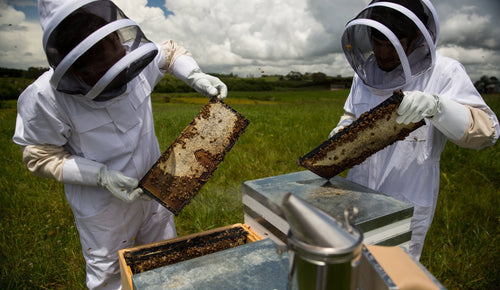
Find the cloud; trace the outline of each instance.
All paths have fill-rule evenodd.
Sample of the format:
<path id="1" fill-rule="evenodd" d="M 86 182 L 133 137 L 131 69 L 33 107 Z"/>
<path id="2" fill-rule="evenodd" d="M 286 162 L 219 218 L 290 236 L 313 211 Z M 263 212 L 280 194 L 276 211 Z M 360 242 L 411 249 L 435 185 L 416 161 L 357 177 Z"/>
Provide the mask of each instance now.
<path id="1" fill-rule="evenodd" d="M 496 53 L 490 50 L 486 50 L 481 48 L 469 49 L 456 45 L 449 45 L 451 46 L 439 47 L 438 52 L 442 54 L 455 59 L 462 63 L 463 65 L 467 65 L 481 63 L 488 59 L 492 59 Z"/>
<path id="2" fill-rule="evenodd" d="M 499 69 L 498 65 L 500 62 L 500 56 L 497 51 L 483 48 L 466 48 L 456 45 L 449 45 L 438 48 L 438 52 L 444 55 L 455 59 L 464 65 L 471 79 L 476 80 L 484 75 L 491 76 L 499 76 Z"/>
<path id="3" fill-rule="evenodd" d="M 499 41 L 494 35 L 498 32 L 497 28 L 493 26 L 492 18 L 498 16 L 479 14 L 477 6 L 465 6 L 441 23 L 441 41 L 443 44 L 447 44 L 451 43 L 465 47 L 486 47 L 491 49 L 499 47 Z"/>
<path id="4" fill-rule="evenodd" d="M 184 0 L 167 2 L 167 9 L 176 13 L 164 21 L 155 22 L 149 19 L 141 22 L 141 27 L 151 32 L 151 38 L 157 40 L 171 38 L 183 45 L 194 54 L 201 64 L 209 67 L 243 65 L 262 65 L 266 63 L 287 60 L 297 60 L 314 52 L 314 47 L 310 50 L 308 40 L 312 33 L 323 29 L 321 25 L 305 11 L 305 2 L 296 0 L 285 2 L 278 2 L 262 0 L 252 1 L 215 0 L 202 1 Z M 136 19 L 134 10 L 130 18 Z"/>
<path id="5" fill-rule="evenodd" d="M 443 1 L 435 4 L 440 18 L 441 28 L 440 39 L 438 45 L 438 52 L 444 55 L 459 60 L 465 67 L 470 77 L 474 80 L 478 79 L 483 75 L 495 76 L 499 77 L 500 73 L 500 23 L 498 20 L 498 13 L 500 13 L 500 2 L 489 0 L 479 0 L 472 2 L 464 0 L 457 0 L 455 1 Z"/>
<path id="6" fill-rule="evenodd" d="M 258 76 L 263 69 L 266 74 L 286 74 L 290 71 L 311 72 L 323 72 L 327 74 L 348 76 L 353 74 L 340 48 L 340 37 L 345 24 L 357 14 L 371 0 L 299 0 L 279 1 L 257 0 L 164 0 L 164 7 L 148 7 L 148 0 L 115 0 L 116 4 L 132 19 L 138 23 L 149 39 L 157 42 L 172 39 L 188 49 L 206 72 L 235 73 L 241 76 L 253 75 Z M 500 47 L 500 26 L 498 20 L 500 1 L 492 0 L 444 0 L 434 1 L 441 21 L 441 33 L 438 45 L 439 52 L 462 61 L 473 79 L 486 73 L 500 77 L 500 64 L 498 58 Z M 26 16 L 16 1 L 0 1 L 0 67 L 26 68 L 30 66 L 47 66 L 41 43 L 41 30 L 38 22 Z M 35 1 L 24 0 L 23 3 L 33 5 Z M 165 15 L 164 10 L 174 13 Z"/>
<path id="7" fill-rule="evenodd" d="M 22 23 L 25 19 L 25 17 L 24 13 L 16 10 L 11 6 L 9 5 L 4 1 L 0 1 L 0 24 L 18 24 Z"/>
<path id="8" fill-rule="evenodd" d="M 143 7 L 146 1 L 117 0 L 116 2 L 128 16 L 138 22 L 149 38 L 155 41 L 162 41 L 166 39 L 172 39 L 187 48 L 196 58 L 203 70 L 213 72 L 231 72 L 244 76 L 255 73 L 262 70 L 272 74 L 285 74 L 292 70 L 307 72 L 321 71 L 331 74 L 353 74 L 346 66 L 347 62 L 338 56 L 341 51 L 339 42 L 341 32 L 348 19 L 367 2 L 363 0 L 348 0 L 338 1 L 334 4 L 326 0 L 307 0 L 274 1 L 260 0 L 251 1 L 233 0 L 208 0 L 204 1 L 188 0 L 166 2 L 166 8 L 175 14 L 162 19 L 160 9 Z"/>
<path id="9" fill-rule="evenodd" d="M 41 30 L 39 22 L 27 21 L 24 13 L 16 10 L 4 2 L 0 2 L 0 62 L 0 66 L 4 67 L 25 69 L 31 66 L 42 67 L 48 67 L 42 47 Z"/>
<path id="10" fill-rule="evenodd" d="M 345 25 L 348 21 L 354 18 L 370 1 L 366 0 L 336 1 L 322 0 L 307 0 L 308 5 L 308 9 L 312 14 L 316 20 L 320 22 L 324 28 L 325 33 L 316 35 L 315 44 L 324 45 L 328 52 L 343 53 L 340 44 L 340 38 Z"/>

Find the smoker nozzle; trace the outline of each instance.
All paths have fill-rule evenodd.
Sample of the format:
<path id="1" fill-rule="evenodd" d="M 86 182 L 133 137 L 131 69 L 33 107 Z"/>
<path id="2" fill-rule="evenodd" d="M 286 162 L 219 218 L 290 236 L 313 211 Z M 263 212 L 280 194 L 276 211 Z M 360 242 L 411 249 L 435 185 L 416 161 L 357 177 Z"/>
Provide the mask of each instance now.
<path id="1" fill-rule="evenodd" d="M 309 204 L 305 201 L 289 193 L 284 198 L 282 204 L 282 208 L 286 218 L 290 226 L 290 230 L 293 235 L 300 240 L 308 244 L 321 247 L 328 247 L 341 249 L 350 247 L 357 243 L 360 233 L 356 231 L 351 232 L 347 231 L 339 221 L 317 208 Z"/>

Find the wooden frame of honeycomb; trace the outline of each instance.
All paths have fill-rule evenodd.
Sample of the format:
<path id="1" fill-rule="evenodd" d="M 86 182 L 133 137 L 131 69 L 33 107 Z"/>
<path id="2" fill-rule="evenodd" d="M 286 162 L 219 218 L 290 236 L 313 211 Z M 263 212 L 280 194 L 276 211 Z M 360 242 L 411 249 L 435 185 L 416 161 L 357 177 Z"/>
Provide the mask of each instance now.
<path id="1" fill-rule="evenodd" d="M 404 96 L 401 91 L 397 91 L 389 98 L 374 108 L 364 113 L 351 124 L 340 131 L 304 156 L 299 158 L 298 164 L 306 168 L 320 176 L 329 179 L 345 170 L 361 163 L 370 156 L 397 141 L 403 139 L 416 129 L 425 124 L 425 122 L 411 123 L 407 125 L 396 123 L 397 109 Z"/>
<path id="2" fill-rule="evenodd" d="M 160 157 L 138 184 L 144 191 L 176 215 L 196 196 L 201 188 L 208 180 L 237 140 L 243 133 L 249 122 L 246 118 L 219 100 L 212 100 L 205 105 L 191 123 L 183 130 L 179 136 Z"/>

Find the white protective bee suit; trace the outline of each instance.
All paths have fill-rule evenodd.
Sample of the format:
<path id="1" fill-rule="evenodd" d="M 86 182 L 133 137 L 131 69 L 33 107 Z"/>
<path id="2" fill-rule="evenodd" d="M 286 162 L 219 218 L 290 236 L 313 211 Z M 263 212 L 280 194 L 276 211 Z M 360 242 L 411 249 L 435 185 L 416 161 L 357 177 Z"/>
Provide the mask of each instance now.
<path id="1" fill-rule="evenodd" d="M 337 126 L 331 132 L 330 137 L 365 112 L 373 108 L 392 95 L 394 90 L 402 90 L 405 96 L 398 110 L 398 123 L 417 122 L 424 119 L 426 124 L 410 134 L 407 138 L 383 149 L 349 171 L 347 179 L 414 205 L 414 212 L 411 224 L 412 235 L 409 247 L 410 254 L 419 261 L 426 234 L 432 222 L 438 197 L 440 172 L 439 167 L 440 156 L 448 139 L 462 147 L 479 149 L 493 144 L 497 141 L 500 131 L 498 119 L 476 90 L 462 65 L 455 60 L 442 56 L 435 52 L 439 29 L 439 24 L 435 9 L 429 1 L 391 0 L 393 1 L 374 1 L 345 26 L 342 40 L 342 44 L 346 57 L 355 71 L 352 87 L 344 107 L 345 112 Z M 374 37 L 381 34 L 386 43 L 391 43 L 399 58 L 399 65 L 391 70 L 382 70 L 375 55 Z M 391 17 L 383 14 L 388 12 L 393 14 L 398 23 L 402 23 L 402 18 L 413 23 L 418 35 L 415 41 L 396 35 L 394 27 L 387 23 Z M 410 2 L 420 5 L 418 9 L 408 6 Z M 403 31 L 409 27 L 402 27 Z"/>
<path id="2" fill-rule="evenodd" d="M 150 94 L 165 72 L 171 72 L 199 92 L 209 97 L 217 96 L 222 100 L 227 94 L 227 88 L 219 79 L 202 73 L 194 60 L 185 49 L 170 41 L 158 45 L 148 41 L 138 26 L 110 1 L 102 0 L 39 0 L 40 21 L 44 32 L 43 43 L 51 69 L 40 77 L 21 94 L 18 101 L 18 114 L 13 141 L 22 147 L 24 160 L 29 170 L 39 176 L 52 178 L 63 183 L 67 200 L 72 209 L 79 234 L 84 258 L 86 262 L 87 288 L 121 289 L 118 259 L 119 249 L 166 239 L 176 236 L 173 214 L 155 201 L 145 198 L 136 185 L 161 154 L 154 127 Z M 113 50 L 102 51 L 111 45 Z M 83 30 L 86 35 L 79 35 Z"/>

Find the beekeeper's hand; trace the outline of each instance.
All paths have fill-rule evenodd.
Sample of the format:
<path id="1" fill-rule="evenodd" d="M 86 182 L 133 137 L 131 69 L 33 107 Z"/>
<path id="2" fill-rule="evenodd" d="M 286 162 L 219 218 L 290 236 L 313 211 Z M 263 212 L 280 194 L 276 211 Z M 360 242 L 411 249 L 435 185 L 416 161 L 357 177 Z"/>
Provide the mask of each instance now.
<path id="1" fill-rule="evenodd" d="M 335 128 L 331 131 L 328 137 L 329 138 L 333 137 L 336 134 L 342 129 L 352 124 L 356 117 L 354 114 L 346 112 L 344 112 L 344 113 L 341 117 L 339 122 Z"/>
<path id="2" fill-rule="evenodd" d="M 186 55 L 182 55 L 177 57 L 173 65 L 173 74 L 201 94 L 209 98 L 216 97 L 220 100 L 224 100 L 227 96 L 227 87 L 219 78 L 203 73 L 196 62 L 191 56 Z"/>
<path id="3" fill-rule="evenodd" d="M 216 96 L 220 100 L 224 100 L 227 96 L 227 88 L 225 84 L 218 78 L 204 73 L 197 69 L 191 72 L 187 78 L 188 84 L 198 92 L 207 97 L 211 98 Z"/>
<path id="4" fill-rule="evenodd" d="M 150 200 L 149 196 L 143 193 L 143 189 L 137 188 L 138 182 L 137 178 L 128 177 L 118 171 L 110 170 L 103 164 L 80 156 L 72 155 L 61 146 L 51 145 L 31 145 L 22 147 L 23 151 L 23 160 L 30 171 L 39 176 L 51 178 L 66 184 L 89 186 L 99 186 L 105 188 L 116 197 L 126 202 L 133 202 L 138 198 Z"/>
<path id="5" fill-rule="evenodd" d="M 99 172 L 97 183 L 97 185 L 102 187 L 106 189 L 110 192 L 116 197 L 125 202 L 130 203 L 138 199 L 143 193 L 142 189 L 137 188 L 138 184 L 138 179 L 126 176 L 120 172 L 112 170 L 108 170 L 106 166 L 102 166 Z"/>
<path id="6" fill-rule="evenodd" d="M 425 93 L 418 91 L 413 91 L 409 92 L 404 92 L 404 96 L 402 101 L 397 111 L 398 117 L 396 118 L 396 122 L 402 124 L 416 123 L 420 121 L 424 118 L 430 118 L 439 113 L 440 109 L 440 99 L 437 95 L 433 95 Z"/>
<path id="7" fill-rule="evenodd" d="M 346 127 L 353 123 L 353 120 L 351 119 L 346 119 L 341 121 L 337 124 L 337 125 L 330 133 L 328 137 L 329 138 L 333 137 L 336 134 L 341 130 Z"/>
<path id="8" fill-rule="evenodd" d="M 404 96 L 397 112 L 400 116 L 396 118 L 396 122 L 407 124 L 411 122 L 415 123 L 427 117 L 433 125 L 446 136 L 453 140 L 460 140 L 466 131 L 469 124 L 469 110 L 465 106 L 447 98 L 442 97 L 438 95 L 432 95 L 417 91 L 404 92 Z"/>

